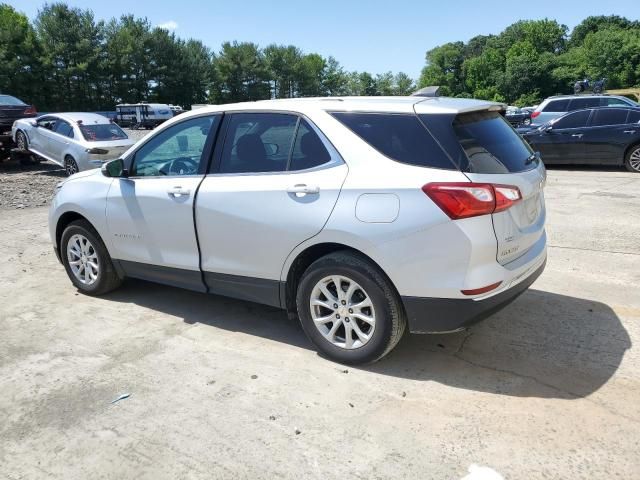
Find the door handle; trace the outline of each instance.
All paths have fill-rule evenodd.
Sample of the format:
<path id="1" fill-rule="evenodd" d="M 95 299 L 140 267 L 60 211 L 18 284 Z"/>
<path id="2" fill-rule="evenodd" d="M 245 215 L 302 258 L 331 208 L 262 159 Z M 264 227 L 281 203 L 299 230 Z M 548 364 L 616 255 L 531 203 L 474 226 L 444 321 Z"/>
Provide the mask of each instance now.
<path id="1" fill-rule="evenodd" d="M 187 197 L 191 194 L 189 189 L 184 189 L 180 186 L 176 186 L 168 190 L 168 195 L 174 198 L 180 198 Z"/>
<path id="2" fill-rule="evenodd" d="M 633 134 L 637 131 L 633 130 L 626 130 L 622 133 L 629 134 Z"/>
<path id="3" fill-rule="evenodd" d="M 572 134 L 571 137 L 573 137 L 582 138 L 583 136 L 583 134 L 581 133 L 579 134 Z"/>
<path id="4" fill-rule="evenodd" d="M 287 193 L 295 194 L 298 198 L 309 194 L 318 194 L 321 189 L 317 186 L 309 186 L 305 184 L 297 184 L 287 189 Z"/>

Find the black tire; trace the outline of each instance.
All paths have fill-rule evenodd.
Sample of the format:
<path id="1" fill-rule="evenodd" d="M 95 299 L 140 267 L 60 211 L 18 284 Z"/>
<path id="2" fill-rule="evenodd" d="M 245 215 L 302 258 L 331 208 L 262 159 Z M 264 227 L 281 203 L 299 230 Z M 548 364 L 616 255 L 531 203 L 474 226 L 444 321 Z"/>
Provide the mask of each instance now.
<path id="1" fill-rule="evenodd" d="M 364 256 L 348 251 L 339 251 L 324 256 L 312 263 L 303 274 L 297 289 L 296 306 L 300 321 L 306 334 L 320 352 L 332 360 L 346 364 L 363 364 L 372 363 L 382 358 L 394 348 L 403 335 L 406 324 L 406 317 L 402 304 L 396 291 L 384 273 Z M 358 348 L 346 349 L 335 345 L 325 338 L 316 327 L 311 314 L 310 301 L 313 290 L 317 283 L 324 278 L 333 275 L 345 276 L 362 286 L 371 300 L 376 313 L 375 328 L 369 341 Z"/>
<path id="2" fill-rule="evenodd" d="M 68 225 L 63 232 L 59 246 L 61 259 L 67 273 L 71 281 L 78 290 L 88 295 L 96 296 L 105 294 L 119 287 L 123 280 L 118 276 L 110 256 L 104 244 L 99 235 L 89 222 L 82 220 L 76 220 Z M 72 272 L 67 251 L 68 243 L 75 234 L 80 234 L 88 239 L 97 255 L 99 269 L 96 281 L 90 285 L 83 284 Z"/>
<path id="3" fill-rule="evenodd" d="M 635 173 L 640 173 L 640 164 L 638 159 L 640 156 L 640 144 L 630 147 L 626 154 L 624 164 L 628 171 Z"/>
<path id="4" fill-rule="evenodd" d="M 74 158 L 70 156 L 66 156 L 64 162 L 64 167 L 68 177 L 74 174 L 79 172 L 79 168 Z"/>

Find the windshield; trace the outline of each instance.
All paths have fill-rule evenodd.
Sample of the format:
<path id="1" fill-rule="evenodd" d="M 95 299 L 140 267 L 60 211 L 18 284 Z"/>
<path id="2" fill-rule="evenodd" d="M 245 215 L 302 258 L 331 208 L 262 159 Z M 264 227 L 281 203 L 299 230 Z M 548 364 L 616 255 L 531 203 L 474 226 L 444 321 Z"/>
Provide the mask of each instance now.
<path id="1" fill-rule="evenodd" d="M 0 105 L 22 106 L 26 106 L 26 104 L 20 100 L 16 98 L 9 95 L 0 95 Z"/>
<path id="2" fill-rule="evenodd" d="M 85 140 L 90 141 L 107 141 L 128 139 L 128 137 L 124 131 L 116 124 L 111 123 L 109 124 L 83 125 L 79 126 Z"/>

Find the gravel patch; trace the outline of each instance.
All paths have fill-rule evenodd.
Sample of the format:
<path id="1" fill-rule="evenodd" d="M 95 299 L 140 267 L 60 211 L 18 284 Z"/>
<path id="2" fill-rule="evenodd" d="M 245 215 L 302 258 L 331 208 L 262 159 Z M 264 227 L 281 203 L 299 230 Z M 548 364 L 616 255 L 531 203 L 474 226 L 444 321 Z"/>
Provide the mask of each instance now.
<path id="1" fill-rule="evenodd" d="M 0 210 L 7 210 L 28 208 L 48 205 L 53 193 L 55 185 L 67 177 L 63 168 L 51 162 L 46 161 L 36 165 L 26 166 L 21 164 L 16 160 L 0 159 Z M 151 131 L 143 130 L 133 130 L 125 129 L 129 137 L 137 141 L 145 137 Z"/>

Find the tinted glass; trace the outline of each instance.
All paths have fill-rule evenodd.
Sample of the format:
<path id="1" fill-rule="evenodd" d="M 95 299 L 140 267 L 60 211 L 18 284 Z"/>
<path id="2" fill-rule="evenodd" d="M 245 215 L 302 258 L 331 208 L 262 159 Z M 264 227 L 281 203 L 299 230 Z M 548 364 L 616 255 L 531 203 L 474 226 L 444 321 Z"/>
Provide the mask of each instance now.
<path id="1" fill-rule="evenodd" d="M 331 158 L 329 153 L 319 137 L 306 121 L 302 119 L 299 124 L 295 142 L 291 158 L 289 170 L 302 170 L 312 168 L 329 162 Z"/>
<path id="2" fill-rule="evenodd" d="M 455 169 L 454 165 L 444 153 L 420 121 L 416 115 L 408 114 L 354 113 L 333 112 L 332 115 L 379 152 L 394 160 L 412 165 L 445 169 Z"/>
<path id="3" fill-rule="evenodd" d="M 627 103 L 622 100 L 618 98 L 605 98 L 604 101 L 604 105 L 609 106 L 619 106 L 628 105 L 628 103 Z"/>
<path id="4" fill-rule="evenodd" d="M 8 95 L 0 95 L 0 105 L 21 106 L 26 106 L 26 104 L 20 100 L 12 96 Z"/>
<path id="5" fill-rule="evenodd" d="M 52 117 L 42 117 L 37 120 L 37 122 L 39 126 L 47 129 L 52 130 L 54 129 L 56 123 L 56 119 Z"/>
<path id="6" fill-rule="evenodd" d="M 627 123 L 631 124 L 632 123 L 640 123 L 640 110 L 630 110 L 629 113 L 627 120 Z"/>
<path id="7" fill-rule="evenodd" d="M 132 170 L 132 176 L 168 176 L 193 175 L 199 173 L 200 161 L 207 161 L 202 159 L 204 148 L 209 132 L 217 123 L 219 116 L 207 116 L 194 118 L 178 123 L 158 134 L 140 148 L 135 154 Z"/>
<path id="8" fill-rule="evenodd" d="M 572 99 L 569 106 L 569 111 L 580 110 L 580 109 L 591 108 L 600 106 L 601 98 L 578 98 L 576 99 Z"/>
<path id="9" fill-rule="evenodd" d="M 62 121 L 58 120 L 55 125 L 54 130 L 57 133 L 64 136 L 72 137 L 73 135 L 72 130 L 73 130 L 70 124 L 64 121 Z"/>
<path id="10" fill-rule="evenodd" d="M 553 123 L 553 128 L 558 129 L 581 128 L 586 126 L 588 120 L 591 112 L 590 110 L 586 110 L 569 114 L 559 119 Z"/>
<path id="11" fill-rule="evenodd" d="M 298 119 L 296 115 L 264 113 L 233 113 L 229 122 L 222 154 L 220 169 L 220 173 L 239 173 L 278 172 L 286 170 L 296 130 Z"/>
<path id="12" fill-rule="evenodd" d="M 547 112 L 564 112 L 568 111 L 569 103 L 569 99 L 563 99 L 561 100 L 553 100 L 548 103 L 542 111 Z"/>
<path id="13" fill-rule="evenodd" d="M 627 115 L 628 111 L 624 109 L 614 108 L 602 108 L 594 110 L 593 119 L 592 117 L 591 126 L 599 126 L 618 125 L 626 123 Z"/>
<path id="14" fill-rule="evenodd" d="M 508 173 L 525 171 L 536 167 L 536 163 L 530 160 L 532 152 L 529 147 L 498 112 L 479 112 L 474 113 L 458 115 L 453 123 L 453 127 L 459 142 L 465 152 L 469 162 L 468 171 L 474 173 Z"/>
<path id="15" fill-rule="evenodd" d="M 86 141 L 109 141 L 126 139 L 128 138 L 125 132 L 116 124 L 97 124 L 93 125 L 80 125 L 80 130 Z"/>

